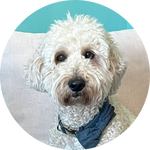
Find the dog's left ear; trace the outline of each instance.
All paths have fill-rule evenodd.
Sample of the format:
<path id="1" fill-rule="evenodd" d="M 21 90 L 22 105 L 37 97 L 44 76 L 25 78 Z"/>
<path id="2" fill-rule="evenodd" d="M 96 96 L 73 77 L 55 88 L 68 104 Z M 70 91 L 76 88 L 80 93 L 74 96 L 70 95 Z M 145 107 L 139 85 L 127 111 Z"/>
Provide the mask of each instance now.
<path id="1" fill-rule="evenodd" d="M 116 93 L 118 89 L 121 84 L 121 81 L 123 77 L 127 67 L 127 63 L 126 59 L 122 53 L 120 52 L 116 46 L 115 42 L 114 44 L 114 40 L 109 34 L 108 32 L 107 34 L 107 39 L 110 50 L 109 55 L 110 66 L 109 70 L 112 72 L 113 76 L 113 80 L 109 94 L 110 95 L 112 95 Z"/>
<path id="2" fill-rule="evenodd" d="M 43 58 L 42 53 L 45 48 L 45 42 L 42 42 L 42 43 L 38 48 L 33 55 L 33 57 L 28 61 L 27 65 L 24 66 L 24 78 L 28 79 L 27 80 L 27 83 L 30 87 L 40 91 L 46 91 L 44 90 L 43 81 L 43 72 L 44 60 L 44 56 Z"/>

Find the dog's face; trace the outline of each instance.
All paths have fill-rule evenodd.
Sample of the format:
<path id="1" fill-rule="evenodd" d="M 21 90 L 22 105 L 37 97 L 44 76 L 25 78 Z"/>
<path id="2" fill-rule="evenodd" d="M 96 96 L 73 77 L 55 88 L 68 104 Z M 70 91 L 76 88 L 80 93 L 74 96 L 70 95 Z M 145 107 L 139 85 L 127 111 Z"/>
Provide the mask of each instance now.
<path id="1" fill-rule="evenodd" d="M 69 14 L 66 21 L 57 21 L 55 25 L 53 25 L 48 33 L 46 38 L 39 49 L 35 54 L 32 60 L 30 60 L 25 70 L 26 77 L 30 86 L 42 91 L 46 91 L 59 103 L 66 106 L 71 105 L 78 103 L 85 105 L 87 105 L 98 100 L 103 100 L 107 96 L 116 93 L 117 90 L 126 69 L 126 63 L 123 57 L 118 50 L 115 45 L 113 40 L 108 33 L 106 33 L 101 24 L 97 23 L 95 19 L 91 18 L 88 16 L 78 16 L 74 19 L 71 18 Z"/>

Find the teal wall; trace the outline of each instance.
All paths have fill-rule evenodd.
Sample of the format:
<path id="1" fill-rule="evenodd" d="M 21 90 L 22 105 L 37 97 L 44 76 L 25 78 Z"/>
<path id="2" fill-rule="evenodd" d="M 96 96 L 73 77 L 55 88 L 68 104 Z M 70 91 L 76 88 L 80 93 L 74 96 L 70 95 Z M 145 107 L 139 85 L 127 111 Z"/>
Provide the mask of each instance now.
<path id="1" fill-rule="evenodd" d="M 127 29 L 132 29 L 132 26 L 122 17 L 118 14 L 112 10 L 99 4 L 94 3 L 85 1 L 73 0 L 69 0 L 71 1 L 66 1 L 55 3 L 52 4 L 44 7 L 38 10 L 25 19 L 16 29 L 16 31 L 26 32 L 35 33 L 44 33 L 48 31 L 51 23 L 52 25 L 54 22 L 54 20 L 61 20 L 66 19 L 66 15 L 68 10 L 73 17 L 76 14 L 81 14 L 90 15 L 90 16 L 98 19 L 98 22 L 102 23 L 107 31 L 115 31 Z"/>

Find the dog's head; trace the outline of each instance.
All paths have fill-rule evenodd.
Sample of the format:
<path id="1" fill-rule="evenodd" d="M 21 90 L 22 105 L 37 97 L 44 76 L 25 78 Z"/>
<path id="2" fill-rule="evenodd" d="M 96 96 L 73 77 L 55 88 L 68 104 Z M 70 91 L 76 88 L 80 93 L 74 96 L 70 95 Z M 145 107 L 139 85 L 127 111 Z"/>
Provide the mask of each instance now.
<path id="1" fill-rule="evenodd" d="M 119 86 L 120 86 L 121 80 L 125 72 L 127 64 L 124 58 L 117 48 L 110 34 L 106 32 L 101 24 L 97 23 L 97 20 L 83 15 L 76 16 L 74 19 L 68 13 L 66 21 L 56 21 L 56 24 L 52 25 L 52 26 L 45 39 L 38 50 L 35 53 L 33 57 L 25 68 L 25 76 L 27 79 L 30 86 L 38 90 L 43 91 L 47 91 L 56 101 L 63 105 L 72 105 L 76 103 L 81 103 L 85 105 L 98 100 L 102 100 L 109 95 L 115 94 Z"/>

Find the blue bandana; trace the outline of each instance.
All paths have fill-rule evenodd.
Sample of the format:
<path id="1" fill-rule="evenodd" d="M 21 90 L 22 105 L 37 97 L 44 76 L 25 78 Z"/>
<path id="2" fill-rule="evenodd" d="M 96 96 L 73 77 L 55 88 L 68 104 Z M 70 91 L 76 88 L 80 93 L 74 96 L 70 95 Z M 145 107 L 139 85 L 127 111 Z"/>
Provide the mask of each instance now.
<path id="1" fill-rule="evenodd" d="M 109 101 L 108 97 L 104 100 L 106 100 L 103 105 L 101 109 L 100 107 L 99 113 L 96 115 L 95 115 L 94 119 L 90 121 L 85 125 L 80 127 L 78 131 L 70 130 L 66 129 L 61 122 L 60 118 L 59 121 L 59 125 L 61 129 L 62 132 L 66 134 L 69 132 L 70 132 L 75 135 L 82 146 L 86 149 L 92 148 L 96 147 L 100 140 L 102 133 L 111 120 L 115 117 L 114 107 L 110 104 L 109 105 Z"/>

